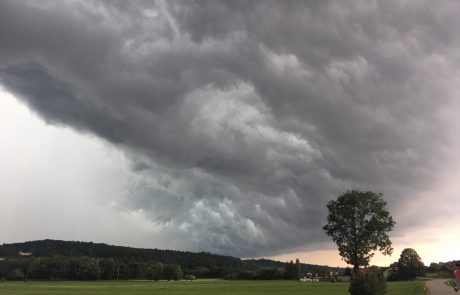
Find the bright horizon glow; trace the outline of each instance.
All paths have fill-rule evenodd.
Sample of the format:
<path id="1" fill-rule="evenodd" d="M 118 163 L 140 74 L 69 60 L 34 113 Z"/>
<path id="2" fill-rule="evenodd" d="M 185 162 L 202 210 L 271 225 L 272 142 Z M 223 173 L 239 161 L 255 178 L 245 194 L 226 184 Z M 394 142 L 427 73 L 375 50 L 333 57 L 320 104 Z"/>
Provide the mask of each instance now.
<path id="1" fill-rule="evenodd" d="M 398 261 L 401 253 L 405 248 L 411 248 L 415 249 L 422 260 L 427 267 L 431 263 L 446 262 L 460 259 L 457 245 L 460 240 L 460 234 L 454 228 L 441 233 L 434 234 L 432 242 L 423 242 L 421 243 L 416 241 L 410 242 L 410 237 L 403 239 L 393 239 L 393 246 L 394 250 L 392 256 L 386 256 L 376 252 L 375 255 L 370 261 L 370 265 L 384 266 L 388 266 L 392 263 Z M 293 260 L 294 262 L 297 257 L 303 263 L 343 267 L 352 266 L 345 263 L 340 256 L 337 250 L 319 250 L 315 251 L 302 251 L 268 257 L 267 258 L 284 262 Z"/>
<path id="2" fill-rule="evenodd" d="M 431 263 L 446 262 L 460 259 L 460 253 L 458 249 L 458 243 L 460 240 L 460 233 L 455 225 L 455 219 L 459 218 L 459 211 L 449 214 L 448 211 L 449 204 L 455 204 L 459 201 L 454 197 L 441 197 L 448 195 L 454 196 L 460 194 L 456 181 L 452 183 L 448 182 L 446 184 L 450 189 L 438 190 L 439 196 L 434 197 L 435 201 L 417 205 L 419 212 L 428 211 L 423 207 L 436 205 L 432 203 L 438 203 L 438 210 L 446 213 L 446 216 L 431 220 L 421 220 L 422 225 L 414 227 L 412 231 L 395 235 L 392 233 L 389 234 L 392 241 L 394 250 L 392 256 L 384 255 L 377 251 L 374 256 L 370 261 L 370 265 L 387 266 L 398 260 L 402 251 L 406 248 L 414 248 L 426 266 Z M 283 261 L 289 261 L 298 258 L 303 262 L 308 263 L 344 267 L 348 266 L 340 256 L 337 250 L 320 250 L 318 251 L 302 251 L 272 256 L 268 258 Z M 448 205 L 444 209 L 442 204 Z M 331 242 L 330 246 L 336 246 Z M 396 228 L 398 220 L 396 217 Z"/>

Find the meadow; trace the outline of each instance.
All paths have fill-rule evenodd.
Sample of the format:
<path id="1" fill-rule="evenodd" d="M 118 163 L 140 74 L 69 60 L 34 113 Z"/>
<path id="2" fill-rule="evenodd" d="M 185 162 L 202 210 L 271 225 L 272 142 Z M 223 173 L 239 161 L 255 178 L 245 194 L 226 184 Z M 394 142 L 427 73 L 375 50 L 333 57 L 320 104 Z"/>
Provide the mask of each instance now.
<path id="1" fill-rule="evenodd" d="M 141 295 L 145 294 L 168 295 L 204 295 L 208 294 L 217 295 L 282 295 L 286 294 L 293 295 L 317 294 L 338 295 L 349 294 L 347 291 L 348 283 L 303 283 L 288 281 L 234 281 L 212 280 L 199 280 L 195 281 L 162 282 L 142 281 L 52 281 L 6 282 L 0 283 L 0 295 L 16 295 L 20 294 L 28 295 L 45 294 L 56 295 L 60 294 L 73 295 L 87 295 L 124 294 Z M 388 283 L 388 295 L 419 295 L 426 294 L 424 290 L 423 283 L 419 281 L 411 281 L 409 282 L 392 282 Z"/>

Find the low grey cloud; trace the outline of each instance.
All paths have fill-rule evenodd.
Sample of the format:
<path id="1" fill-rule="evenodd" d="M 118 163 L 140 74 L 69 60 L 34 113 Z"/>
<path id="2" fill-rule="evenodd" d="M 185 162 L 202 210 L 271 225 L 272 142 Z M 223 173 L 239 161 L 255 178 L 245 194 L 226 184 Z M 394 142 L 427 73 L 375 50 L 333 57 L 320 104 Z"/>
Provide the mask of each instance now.
<path id="1" fill-rule="evenodd" d="M 1 1 L 0 6 L 0 83 L 51 124 L 69 126 L 81 132 L 94 134 L 114 144 L 131 159 L 133 172 L 143 176 L 143 181 L 132 184 L 129 197 L 122 204 L 132 210 L 140 210 L 176 239 L 178 248 L 247 256 L 272 255 L 327 241 L 320 227 L 325 221 L 327 201 L 352 188 L 369 189 L 384 193 L 393 212 L 399 216 L 405 203 L 435 183 L 453 145 L 449 132 L 453 116 L 450 105 L 455 102 L 459 56 L 457 50 L 460 38 L 453 28 L 458 27 L 459 4 L 453 0 L 440 3 L 395 1 L 125 1 Z"/>

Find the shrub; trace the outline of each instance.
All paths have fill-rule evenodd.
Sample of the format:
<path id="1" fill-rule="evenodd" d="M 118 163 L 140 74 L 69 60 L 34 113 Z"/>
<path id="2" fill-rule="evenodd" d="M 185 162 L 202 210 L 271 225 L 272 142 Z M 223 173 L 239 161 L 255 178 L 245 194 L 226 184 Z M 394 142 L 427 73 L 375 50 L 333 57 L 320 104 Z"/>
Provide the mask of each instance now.
<path id="1" fill-rule="evenodd" d="M 366 274 L 353 278 L 350 284 L 349 291 L 352 295 L 382 295 L 386 293 L 386 283 L 383 277 L 378 275 L 370 274 Z"/>
<path id="2" fill-rule="evenodd" d="M 400 272 L 393 272 L 395 273 L 391 273 L 387 278 L 387 281 L 401 281 L 402 279 L 399 273 Z"/>
<path id="3" fill-rule="evenodd" d="M 182 279 L 182 270 L 180 266 L 181 265 L 169 264 L 165 264 L 163 268 L 163 275 L 165 279 L 169 281 L 172 280 L 178 280 Z"/>

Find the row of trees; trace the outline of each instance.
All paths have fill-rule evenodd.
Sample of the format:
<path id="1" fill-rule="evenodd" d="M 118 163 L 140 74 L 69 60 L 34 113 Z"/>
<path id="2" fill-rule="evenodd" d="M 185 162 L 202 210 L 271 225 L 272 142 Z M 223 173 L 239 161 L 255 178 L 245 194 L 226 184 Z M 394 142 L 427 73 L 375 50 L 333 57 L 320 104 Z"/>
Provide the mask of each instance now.
<path id="1" fill-rule="evenodd" d="M 112 258 L 76 257 L 58 255 L 49 257 L 11 258 L 0 262 L 0 277 L 9 280 L 115 280 L 125 280 L 129 279 L 136 280 L 178 280 L 184 277 L 184 274 L 198 278 L 209 277 L 211 271 L 207 268 L 200 268 L 189 270 L 184 273 L 180 265 L 155 262 L 123 261 L 116 260 Z M 299 280 L 302 267 L 298 258 L 295 263 L 292 261 L 284 264 L 285 268 L 277 267 L 266 267 L 254 270 L 243 270 L 231 271 L 227 269 L 215 269 L 213 274 L 223 278 L 230 279 L 253 280 Z"/>
<path id="2" fill-rule="evenodd" d="M 258 280 L 299 280 L 301 271 L 301 265 L 299 259 L 296 259 L 296 262 L 291 261 L 285 264 L 285 268 L 284 269 L 276 267 L 268 267 L 259 269 L 255 271 L 241 271 L 236 274 L 230 277 L 235 279 Z"/>
<path id="3" fill-rule="evenodd" d="M 46 280 L 50 279 L 71 280 L 95 280 L 102 279 L 106 280 L 119 279 L 132 279 L 141 280 L 145 279 L 156 280 L 177 280 L 181 279 L 183 274 L 180 266 L 175 264 L 166 264 L 155 262 L 123 262 L 117 261 L 111 258 L 75 257 L 59 256 L 52 257 L 22 258 L 5 260 L 0 262 L 0 277 L 12 280 L 24 280 L 33 279 Z"/>

